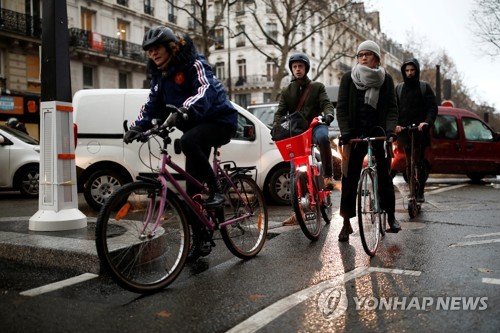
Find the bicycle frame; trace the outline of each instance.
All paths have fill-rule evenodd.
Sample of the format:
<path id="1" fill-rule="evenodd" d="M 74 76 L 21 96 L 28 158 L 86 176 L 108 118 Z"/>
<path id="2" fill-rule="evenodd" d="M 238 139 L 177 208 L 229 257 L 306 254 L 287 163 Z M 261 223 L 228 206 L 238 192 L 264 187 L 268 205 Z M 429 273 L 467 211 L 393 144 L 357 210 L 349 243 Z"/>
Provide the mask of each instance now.
<path id="1" fill-rule="evenodd" d="M 161 184 L 162 186 L 162 199 L 160 207 L 161 212 L 164 208 L 165 201 L 163 198 L 166 198 L 168 189 L 168 182 L 172 185 L 180 196 L 184 199 L 188 206 L 196 215 L 201 222 L 210 230 L 214 230 L 221 227 L 241 221 L 252 215 L 250 212 L 239 217 L 228 220 L 221 223 L 217 223 L 206 217 L 199 208 L 199 204 L 192 199 L 182 187 L 167 168 L 167 166 L 171 168 L 185 178 L 187 182 L 190 182 L 200 189 L 200 193 L 207 193 L 209 189 L 199 181 L 189 174 L 172 160 L 166 148 L 170 139 L 168 136 L 164 139 L 164 147 L 161 151 L 161 163 L 160 172 L 157 179 Z M 235 186 L 228 174 L 221 168 L 220 163 L 217 157 L 218 147 L 215 147 L 214 151 L 213 166 L 214 173 L 222 175 L 228 182 L 230 186 L 234 188 Z M 152 232 L 154 233 L 160 222 L 161 215 L 160 213 L 155 222 Z M 237 168 L 236 173 L 240 170 L 250 170 L 250 168 Z M 242 199 L 241 193 L 237 192 L 237 195 Z M 248 204 L 246 204 L 246 208 L 249 209 Z M 146 230 L 147 224 L 144 227 Z"/>
<path id="2" fill-rule="evenodd" d="M 368 146 L 367 149 L 367 162 L 368 160 L 367 167 L 363 168 L 361 172 L 366 169 L 370 169 L 374 172 L 375 176 L 374 181 L 374 189 L 376 192 L 375 199 L 375 203 L 376 211 L 380 214 L 381 212 L 379 200 L 378 183 L 378 175 L 377 164 L 373 162 L 373 148 L 372 141 L 386 140 L 387 137 L 381 136 L 379 137 L 369 137 L 357 139 L 353 139 L 350 141 L 354 143 L 359 142 L 366 142 Z M 387 156 L 387 149 L 384 143 L 384 148 L 385 156 Z"/>
<path id="3" fill-rule="evenodd" d="M 411 218 L 415 217 L 418 213 L 421 207 L 421 204 L 417 202 L 416 196 L 418 187 L 420 186 L 416 168 L 415 143 L 415 133 L 418 129 L 418 125 L 414 124 L 402 128 L 403 132 L 405 130 L 409 132 L 411 143 L 411 149 L 410 166 L 406 168 L 411 172 L 407 173 L 407 177 L 409 185 L 408 206 L 408 212 Z"/>

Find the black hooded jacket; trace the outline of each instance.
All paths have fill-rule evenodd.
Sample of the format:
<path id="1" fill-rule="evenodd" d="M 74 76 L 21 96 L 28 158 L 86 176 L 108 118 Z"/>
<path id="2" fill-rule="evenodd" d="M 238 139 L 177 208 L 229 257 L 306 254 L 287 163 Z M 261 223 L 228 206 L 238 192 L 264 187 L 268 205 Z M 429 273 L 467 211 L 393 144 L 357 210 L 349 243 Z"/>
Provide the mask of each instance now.
<path id="1" fill-rule="evenodd" d="M 409 59 L 404 62 L 401 67 L 401 71 L 404 82 L 402 85 L 401 94 L 397 98 L 399 113 L 398 126 L 406 126 L 414 124 L 418 125 L 419 123 L 424 122 L 429 124 L 420 141 L 425 146 L 430 144 L 429 130 L 433 125 L 437 115 L 438 110 L 435 95 L 430 85 L 426 82 L 422 81 L 425 85 L 425 89 L 422 90 L 420 86 L 420 66 L 417 59 Z M 405 68 L 410 64 L 414 65 L 416 69 L 416 73 L 414 77 L 410 78 L 406 77 Z M 405 131 L 397 140 L 403 144 L 407 143 L 408 138 Z"/>

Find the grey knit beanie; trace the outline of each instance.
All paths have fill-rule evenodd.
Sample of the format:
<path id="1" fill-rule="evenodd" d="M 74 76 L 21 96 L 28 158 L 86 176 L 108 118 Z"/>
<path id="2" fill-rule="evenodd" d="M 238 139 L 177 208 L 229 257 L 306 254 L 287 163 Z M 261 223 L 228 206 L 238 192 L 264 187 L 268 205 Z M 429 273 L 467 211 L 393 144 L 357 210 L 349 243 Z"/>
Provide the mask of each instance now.
<path id="1" fill-rule="evenodd" d="M 357 51 L 356 55 L 357 54 L 361 51 L 370 51 L 374 53 L 379 58 L 377 59 L 381 59 L 380 50 L 380 46 L 379 48 L 378 44 L 373 41 L 369 40 L 366 40 L 359 45 Z"/>

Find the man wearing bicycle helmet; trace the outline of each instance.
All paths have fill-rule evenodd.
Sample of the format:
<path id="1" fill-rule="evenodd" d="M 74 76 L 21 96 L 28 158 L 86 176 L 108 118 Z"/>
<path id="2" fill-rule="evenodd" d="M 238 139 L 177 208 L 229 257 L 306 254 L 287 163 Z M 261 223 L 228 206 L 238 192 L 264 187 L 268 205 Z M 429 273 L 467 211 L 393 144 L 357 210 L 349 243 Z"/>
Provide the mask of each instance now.
<path id="1" fill-rule="evenodd" d="M 319 146 L 322 163 L 324 182 L 325 189 L 333 190 L 334 186 L 333 173 L 332 155 L 328 131 L 328 127 L 334 119 L 334 108 L 327 94 L 325 87 L 322 83 L 311 81 L 307 75 L 310 69 L 310 61 L 306 54 L 301 53 L 291 54 L 288 63 L 289 68 L 292 75 L 292 79 L 290 84 L 282 90 L 280 97 L 279 105 L 274 117 L 274 126 L 277 125 L 280 118 L 291 112 L 301 112 L 310 124 L 314 117 L 324 115 L 324 124 L 317 125 L 313 130 L 313 142 Z M 288 225 L 298 224 L 294 213 L 282 223 Z M 296 110 L 304 93 L 308 93 L 307 94 L 300 110 Z"/>
<path id="2" fill-rule="evenodd" d="M 388 138 L 394 139 L 394 132 L 398 118 L 398 112 L 393 79 L 380 64 L 381 60 L 380 47 L 374 41 L 366 40 L 359 45 L 356 53 L 357 63 L 352 69 L 344 74 L 340 82 L 336 113 L 342 140 L 345 145 L 342 166 L 342 189 L 340 207 L 340 214 L 343 218 L 343 227 L 338 237 L 339 241 L 344 242 L 349 241 L 349 235 L 353 233 L 349 218 L 356 217 L 356 203 L 357 187 L 364 158 L 367 152 L 367 144 L 359 143 L 350 144 L 348 140 L 359 137 L 387 135 Z M 381 201 L 381 206 L 388 215 L 389 232 L 397 233 L 402 229 L 395 217 L 395 193 L 390 172 L 390 158 L 386 156 L 382 141 L 378 141 L 373 144 L 374 155 L 377 163 L 379 190 Z"/>
<path id="3" fill-rule="evenodd" d="M 224 195 L 220 186 L 217 182 L 209 160 L 210 152 L 212 147 L 227 144 L 236 131 L 237 125 L 237 112 L 226 96 L 223 85 L 216 79 L 212 69 L 203 55 L 198 53 L 193 42 L 189 36 L 176 36 L 170 28 L 163 26 L 157 26 L 148 31 L 144 37 L 142 45 L 149 58 L 147 66 L 151 74 L 150 93 L 137 118 L 126 133 L 124 139 L 125 144 L 141 138 L 140 133 L 152 127 L 151 119 L 166 119 L 170 112 L 165 108 L 166 104 L 174 105 L 187 116 L 187 120 L 182 117 L 176 117 L 175 126 L 184 132 L 180 140 L 182 150 L 186 157 L 186 163 L 185 170 L 197 179 L 206 183 L 210 191 L 209 197 L 205 203 L 206 207 L 216 207 L 222 205 L 224 201 Z M 190 254 L 190 260 L 194 260 L 209 253 L 213 243 L 209 238 L 200 241 L 199 237 L 195 237 L 195 243 Z M 197 189 L 187 181 L 186 188 L 187 193 L 192 196 L 197 195 Z M 195 233 L 199 235 L 202 230 L 201 222 L 191 223 Z M 192 215 L 189 220 L 195 220 Z"/>

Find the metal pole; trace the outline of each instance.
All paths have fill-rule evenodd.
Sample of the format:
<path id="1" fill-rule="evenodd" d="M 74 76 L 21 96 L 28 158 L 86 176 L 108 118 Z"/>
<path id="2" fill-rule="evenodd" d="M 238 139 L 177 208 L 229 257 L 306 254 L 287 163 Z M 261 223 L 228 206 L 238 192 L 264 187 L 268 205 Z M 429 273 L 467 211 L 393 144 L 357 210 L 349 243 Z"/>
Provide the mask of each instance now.
<path id="1" fill-rule="evenodd" d="M 441 105 L 442 102 L 441 97 L 441 84 L 440 69 L 440 65 L 436 65 L 436 101 L 438 105 Z"/>
<path id="2" fill-rule="evenodd" d="M 228 78 L 227 82 L 228 88 L 228 97 L 231 101 L 232 92 L 231 73 L 231 58 L 230 39 L 230 3 L 228 0 L 227 19 L 228 41 Z"/>
<path id="3" fill-rule="evenodd" d="M 43 19 L 41 79 L 42 83 L 40 121 L 41 126 L 40 137 L 39 210 L 29 219 L 29 230 L 38 231 L 57 231 L 79 229 L 87 226 L 87 217 L 78 210 L 78 198 L 76 184 L 75 146 L 74 142 L 73 117 L 69 55 L 69 38 L 66 0 L 43 0 Z"/>

